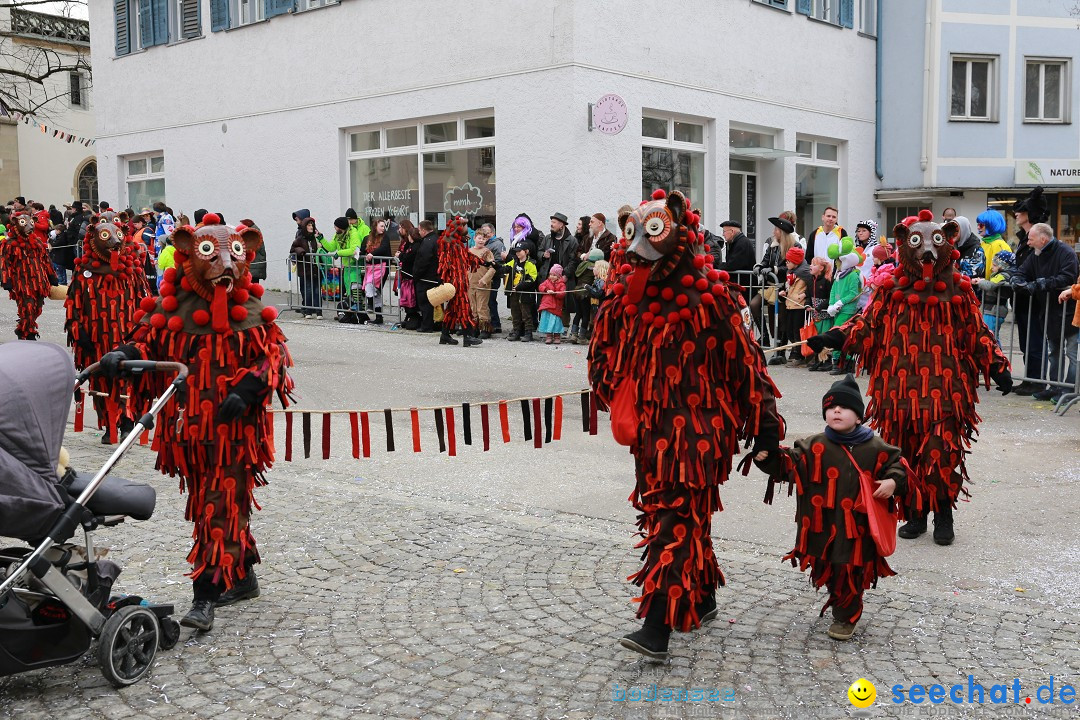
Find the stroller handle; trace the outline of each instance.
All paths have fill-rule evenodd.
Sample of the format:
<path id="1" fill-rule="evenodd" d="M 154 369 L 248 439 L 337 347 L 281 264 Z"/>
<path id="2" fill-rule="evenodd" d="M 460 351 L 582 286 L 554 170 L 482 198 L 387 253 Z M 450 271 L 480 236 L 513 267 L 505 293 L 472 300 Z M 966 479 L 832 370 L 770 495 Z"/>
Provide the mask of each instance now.
<path id="1" fill-rule="evenodd" d="M 138 360 L 125 360 L 120 363 L 120 368 L 135 374 L 160 372 L 171 373 L 176 373 L 177 376 L 172 383 L 178 387 L 185 382 L 189 373 L 189 368 L 182 363 L 158 361 Z M 100 370 L 100 363 L 96 362 L 86 367 L 76 378 L 76 389 L 84 383 L 93 375 L 97 374 Z"/>

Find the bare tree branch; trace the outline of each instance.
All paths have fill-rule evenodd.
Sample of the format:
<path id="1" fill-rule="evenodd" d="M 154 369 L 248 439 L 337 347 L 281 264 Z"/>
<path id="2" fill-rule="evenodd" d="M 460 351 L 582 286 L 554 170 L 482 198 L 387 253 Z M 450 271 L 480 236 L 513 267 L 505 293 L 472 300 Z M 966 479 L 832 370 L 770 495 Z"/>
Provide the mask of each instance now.
<path id="1" fill-rule="evenodd" d="M 71 73 L 80 74 L 80 92 L 84 81 L 89 85 L 91 74 L 89 51 L 84 39 L 87 35 L 87 21 L 19 9 L 26 5 L 43 5 L 45 0 L 18 0 L 0 7 L 13 7 L 10 31 L 0 32 L 0 55 L 6 60 L 0 68 L 0 100 L 9 111 L 32 115 L 40 119 L 46 119 L 67 106 L 72 94 L 72 85 L 67 76 Z M 83 0 L 66 0 L 70 5 L 84 4 Z"/>
<path id="2" fill-rule="evenodd" d="M 21 8 L 29 6 L 44 5 L 55 5 L 58 0 L 18 0 L 17 2 L 9 3 L 0 3 L 0 8 Z M 63 4 L 73 6 L 78 5 L 87 6 L 86 0 L 68 0 Z"/>

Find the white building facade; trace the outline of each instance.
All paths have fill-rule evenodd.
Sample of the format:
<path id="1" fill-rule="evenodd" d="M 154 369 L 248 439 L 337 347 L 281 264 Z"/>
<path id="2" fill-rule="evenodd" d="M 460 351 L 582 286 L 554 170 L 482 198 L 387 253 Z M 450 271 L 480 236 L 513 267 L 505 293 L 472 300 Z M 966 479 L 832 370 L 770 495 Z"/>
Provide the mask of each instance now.
<path id="1" fill-rule="evenodd" d="M 24 105 L 35 109 L 29 123 L 16 121 L 13 116 L 0 118 L 0 203 L 21 196 L 58 207 L 73 200 L 96 201 L 97 179 L 95 148 L 59 137 L 59 133 L 81 138 L 93 138 L 95 133 L 94 104 L 91 93 L 89 25 L 87 21 L 38 13 L 27 9 L 0 6 L 0 33 L 4 33 L 0 61 L 6 68 L 30 74 L 41 74 L 46 67 L 63 67 L 64 71 L 52 73 L 41 86 L 18 82 L 19 91 L 28 91 Z"/>
<path id="2" fill-rule="evenodd" d="M 388 211 L 414 220 L 456 213 L 491 222 L 505 235 L 515 214 L 527 211 L 544 230 L 554 211 L 573 217 L 601 212 L 613 219 L 619 205 L 638 202 L 656 187 L 683 189 L 702 210 L 709 228 L 730 217 L 742 221 L 749 236 L 765 239 L 772 231 L 766 219 L 786 209 L 798 210 L 802 232 L 815 228 L 826 205 L 838 206 L 843 224 L 876 215 L 874 164 L 875 3 L 851 0 L 689 0 L 674 14 L 626 0 L 599 3 L 583 0 L 462 0 L 432 3 L 421 0 L 264 0 L 157 0 L 123 3 L 90 0 L 99 113 L 97 149 L 102 196 L 136 208 L 162 198 L 177 212 L 204 208 L 223 212 L 229 222 L 252 217 L 267 236 L 270 287 L 286 284 L 286 254 L 295 231 L 291 211 L 309 207 L 324 231 L 350 206 L 365 218 Z M 125 103 L 131 87 L 148 89 L 147 102 Z"/>
<path id="3" fill-rule="evenodd" d="M 1052 223 L 1061 238 L 1074 246 L 1080 227 L 1080 90 L 1075 66 L 1080 58 L 1080 8 L 1075 3 L 1046 0 L 888 0 L 882 4 L 882 94 L 887 109 L 882 118 L 882 189 L 877 193 L 891 222 L 921 207 L 932 207 L 938 215 L 949 206 L 972 220 L 988 206 L 1005 210 L 1037 184 L 1045 187 Z"/>

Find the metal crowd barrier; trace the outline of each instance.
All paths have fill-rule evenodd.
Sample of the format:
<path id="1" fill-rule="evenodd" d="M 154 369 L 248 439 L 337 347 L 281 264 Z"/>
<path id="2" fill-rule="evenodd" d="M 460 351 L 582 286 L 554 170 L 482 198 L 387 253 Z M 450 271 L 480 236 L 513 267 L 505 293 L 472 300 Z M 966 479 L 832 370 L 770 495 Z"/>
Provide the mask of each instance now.
<path id="1" fill-rule="evenodd" d="M 1054 410 L 1061 415 L 1080 400 L 1080 376 L 1077 372 L 1077 328 L 1072 326 L 1072 313 L 1068 302 L 1059 305 L 1058 298 L 1064 287 L 1042 292 L 1028 293 L 1012 287 L 1006 282 L 987 292 L 979 291 L 982 311 L 987 324 L 997 337 L 999 345 L 1011 362 L 1014 381 L 1034 383 L 1064 390 Z M 1050 320 L 1054 308 L 1060 313 L 1060 319 Z"/>
<path id="2" fill-rule="evenodd" d="M 397 258 L 391 257 L 374 257 L 369 264 L 364 256 L 351 265 L 336 261 L 338 255 L 321 254 L 290 255 L 287 259 L 289 285 L 288 296 L 288 309 L 304 314 L 328 314 L 332 317 L 345 315 L 379 317 L 388 325 L 401 323 L 403 313 L 398 296 L 393 291 L 395 278 L 399 270 Z M 381 309 L 376 310 L 365 295 L 364 282 L 368 265 L 383 264 L 385 268 L 377 295 L 381 302 Z"/>

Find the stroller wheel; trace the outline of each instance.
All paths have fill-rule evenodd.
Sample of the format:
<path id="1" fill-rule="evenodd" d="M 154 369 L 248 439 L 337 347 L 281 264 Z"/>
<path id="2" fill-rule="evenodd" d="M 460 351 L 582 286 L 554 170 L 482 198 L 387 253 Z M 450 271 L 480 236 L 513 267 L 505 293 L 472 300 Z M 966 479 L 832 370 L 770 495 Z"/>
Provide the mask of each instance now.
<path id="1" fill-rule="evenodd" d="M 116 688 L 128 686 L 140 681 L 151 669 L 160 641 L 160 633 L 158 619 L 150 609 L 140 606 L 124 606 L 106 620 L 98 645 L 98 657 L 103 675 Z"/>
<path id="2" fill-rule="evenodd" d="M 180 635 L 180 626 L 178 622 L 169 617 L 160 618 L 161 632 L 161 636 L 159 645 L 161 650 L 171 650 L 176 644 Z"/>

